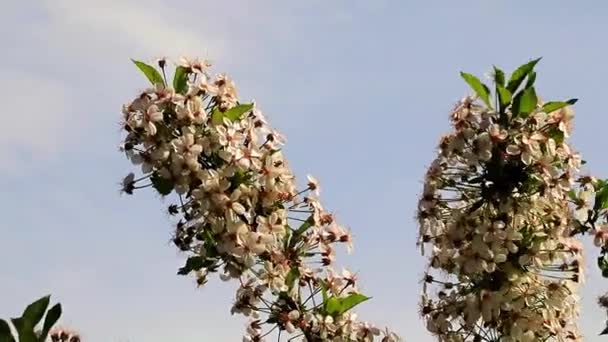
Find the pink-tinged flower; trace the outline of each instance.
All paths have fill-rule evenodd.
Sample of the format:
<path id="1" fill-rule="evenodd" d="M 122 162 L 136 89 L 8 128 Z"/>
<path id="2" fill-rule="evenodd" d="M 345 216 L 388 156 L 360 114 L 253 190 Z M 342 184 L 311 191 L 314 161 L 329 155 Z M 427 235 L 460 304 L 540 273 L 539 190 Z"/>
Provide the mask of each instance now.
<path id="1" fill-rule="evenodd" d="M 237 164 L 241 167 L 245 169 L 249 169 L 258 170 L 262 168 L 262 163 L 261 159 L 262 155 L 258 150 L 250 147 L 245 147 L 243 148 L 239 148 L 235 150 L 234 158 Z"/>
<path id="2" fill-rule="evenodd" d="M 163 120 L 163 114 L 161 110 L 155 105 L 151 105 L 146 111 L 144 117 L 144 126 L 146 130 L 150 135 L 154 136 L 157 132 L 157 128 L 155 124 Z"/>
<path id="3" fill-rule="evenodd" d="M 201 60 L 197 58 L 193 58 L 181 57 L 179 63 L 179 65 L 183 67 L 188 69 L 189 71 L 193 73 L 200 74 L 204 72 L 211 66 L 210 62 L 209 62 L 205 60 Z"/>
<path id="4" fill-rule="evenodd" d="M 486 161 L 490 160 L 492 156 L 492 142 L 490 137 L 488 133 L 484 132 L 479 135 L 475 142 L 476 155 L 479 160 Z"/>
<path id="5" fill-rule="evenodd" d="M 261 215 L 256 218 L 256 221 L 258 225 L 258 230 L 263 233 L 268 234 L 275 234 L 282 235 L 285 231 L 285 225 L 284 218 L 280 217 L 283 216 L 278 211 L 272 213 L 269 217 L 261 216 Z"/>
<path id="6" fill-rule="evenodd" d="M 574 112 L 571 106 L 567 106 L 549 114 L 549 118 L 546 123 L 553 124 L 557 124 L 559 130 L 564 133 L 564 137 L 568 138 L 572 130 L 572 125 L 573 127 L 572 121 L 574 114 Z"/>
<path id="7" fill-rule="evenodd" d="M 177 114 L 180 119 L 187 119 L 196 124 L 202 124 L 206 122 L 208 115 L 203 106 L 202 100 L 198 97 L 194 97 L 186 102 L 186 105 L 178 110 Z"/>
<path id="8" fill-rule="evenodd" d="M 604 226 L 601 227 L 595 230 L 594 235 L 594 242 L 595 246 L 599 247 L 603 247 L 608 245 L 608 227 Z"/>
<path id="9" fill-rule="evenodd" d="M 318 196 L 320 195 L 320 187 L 319 183 L 313 176 L 309 175 L 307 175 L 308 182 L 307 185 L 308 189 L 312 191 Z"/>

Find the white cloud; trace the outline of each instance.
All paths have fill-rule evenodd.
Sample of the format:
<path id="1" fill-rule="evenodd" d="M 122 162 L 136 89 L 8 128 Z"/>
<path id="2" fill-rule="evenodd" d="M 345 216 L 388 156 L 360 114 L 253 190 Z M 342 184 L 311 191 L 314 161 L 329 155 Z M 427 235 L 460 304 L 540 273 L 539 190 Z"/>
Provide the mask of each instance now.
<path id="1" fill-rule="evenodd" d="M 169 7 L 164 3 L 152 0 L 147 2 L 114 0 L 100 1 L 59 0 L 44 0 L 45 8 L 49 17 L 48 27 L 40 27 L 42 35 L 52 35 L 51 39 L 70 52 L 76 51 L 88 53 L 102 53 L 104 58 L 119 55 L 119 51 L 113 49 L 121 47 L 152 56 L 158 56 L 170 51 L 179 54 L 198 54 L 212 51 L 213 56 L 220 56 L 225 48 L 225 39 L 219 35 L 204 34 L 207 23 L 200 17 L 200 22 L 190 21 L 184 8 Z"/>
<path id="2" fill-rule="evenodd" d="M 185 8 L 169 7 L 161 2 L 153 0 L 144 2 L 112 0 L 97 1 L 61 0 L 42 0 L 42 5 L 36 8 L 40 15 L 33 21 L 17 20 L 14 16 L 22 16 L 33 11 L 26 3 L 14 4 L 8 9 L 13 23 L 3 28 L 20 32 L 18 37 L 9 34 L 9 48 L 19 52 L 13 61 L 3 62 L 3 81 L 0 87 L 0 99 L 4 105 L 0 117 L 5 125 L 0 138 L 0 173 L 13 172 L 31 162 L 39 163 L 54 158 L 68 142 L 68 137 L 77 138 L 76 132 L 92 127 L 100 119 L 92 114 L 86 102 L 90 102 L 92 96 L 84 91 L 83 84 L 88 76 L 93 83 L 105 85 L 120 78 L 115 73 L 118 63 L 129 63 L 128 58 L 152 59 L 168 52 L 174 57 L 190 54 L 205 57 L 221 58 L 225 50 L 225 37 L 203 33 L 210 24 L 204 20 L 194 23 Z M 121 97 L 120 94 L 110 94 L 104 98 Z M 118 104 L 115 112 L 117 121 L 120 108 Z M 103 108 L 104 103 L 95 105 L 96 109 Z M 71 108 L 77 108 L 78 115 Z M 107 106 L 116 105 L 110 102 Z"/>
<path id="3" fill-rule="evenodd" d="M 218 66 L 217 71 L 224 71 L 222 66 L 229 66 L 230 70 L 239 65 L 252 69 L 262 61 L 267 64 L 272 63 L 273 53 L 269 46 L 284 46 L 292 43 L 293 37 L 302 28 L 299 24 L 300 11 L 309 10 L 310 4 L 302 4 L 293 8 L 279 2 L 262 4 L 245 1 L 225 2 L 150 0 L 41 0 L 36 6 L 26 2 L 12 3 L 8 8 L 8 21 L 0 24 L 0 37 L 7 40 L 9 57 L 1 56 L 5 68 L 13 70 L 10 74 L 3 74 L 4 82 L 0 99 L 25 114 L 13 117 L 6 111 L 2 115 L 15 129 L 1 138 L 0 156 L 6 160 L 0 168 L 0 172 L 13 169 L 27 158 L 37 161 L 44 157 L 53 158 L 68 142 L 69 132 L 85 131 L 91 134 L 101 135 L 99 120 L 108 120 L 109 116 L 100 116 L 99 112 L 117 113 L 112 118 L 119 119 L 120 104 L 131 95 L 121 95 L 129 81 L 120 74 L 129 63 L 128 57 L 148 60 L 165 55 L 172 58 L 187 55 L 209 58 Z M 103 97 L 91 92 L 103 90 Z M 28 95 L 42 100 L 27 100 Z M 263 91 L 260 85 L 255 94 Z M 106 124 L 102 130 L 108 132 Z"/>

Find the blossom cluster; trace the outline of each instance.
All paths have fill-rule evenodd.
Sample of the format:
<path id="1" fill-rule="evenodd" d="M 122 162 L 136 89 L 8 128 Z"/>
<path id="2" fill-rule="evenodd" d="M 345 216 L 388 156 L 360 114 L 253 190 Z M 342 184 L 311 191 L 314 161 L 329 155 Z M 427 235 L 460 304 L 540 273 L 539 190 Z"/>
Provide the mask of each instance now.
<path id="1" fill-rule="evenodd" d="M 511 101 L 511 95 L 522 81 L 522 69 L 515 73 L 514 88 L 509 92 L 500 76 L 496 78 L 501 105 L 494 109 L 483 86 L 474 79 L 471 83 L 479 96 L 462 98 L 450 115 L 453 131 L 440 139 L 437 156 L 427 171 L 422 195 L 418 205 L 419 243 L 423 253 L 430 253 L 428 269 L 424 276 L 421 312 L 427 323 L 427 329 L 442 341 L 579 341 L 581 337 L 576 326 L 578 301 L 577 288 L 582 278 L 582 245 L 574 237 L 591 212 L 589 204 L 595 181 L 589 177 L 576 177 L 583 161 L 567 142 L 571 132 L 573 112 L 569 103 L 544 103 L 535 96 L 532 71 L 528 67 L 529 84 Z"/>
<path id="2" fill-rule="evenodd" d="M 130 161 L 141 168 L 142 177 L 131 173 L 123 180 L 123 191 L 130 194 L 137 189 L 152 187 L 162 195 L 176 194 L 176 203 L 170 204 L 167 211 L 177 219 L 172 242 L 190 257 L 178 274 L 194 274 L 198 285 L 206 284 L 209 274 L 217 272 L 222 280 L 236 280 L 239 285 L 231 312 L 250 318 L 243 341 L 261 341 L 272 332 L 307 341 L 396 341 L 400 339 L 394 333 L 358 320 L 351 308 L 369 298 L 358 292 L 356 275 L 346 270 L 339 272 L 333 270 L 336 244 L 352 245 L 350 231 L 338 224 L 332 214 L 324 208 L 319 199 L 319 184 L 311 175 L 303 188 L 298 188 L 295 178 L 281 149 L 284 142 L 284 137 L 271 127 L 256 104 L 239 102 L 234 82 L 226 75 L 210 76 L 208 62 L 192 59 L 182 59 L 176 69 L 172 84 L 166 81 L 166 60 L 159 61 L 160 73 L 153 67 L 140 62 L 135 62 L 154 85 L 123 107 L 123 126 L 126 133 L 122 149 Z"/>
<path id="3" fill-rule="evenodd" d="M 53 329 L 49 332 L 49 336 L 52 342 L 80 342 L 81 340 L 80 335 L 76 332 L 75 331 L 62 328 L 54 328 L 56 329 Z"/>

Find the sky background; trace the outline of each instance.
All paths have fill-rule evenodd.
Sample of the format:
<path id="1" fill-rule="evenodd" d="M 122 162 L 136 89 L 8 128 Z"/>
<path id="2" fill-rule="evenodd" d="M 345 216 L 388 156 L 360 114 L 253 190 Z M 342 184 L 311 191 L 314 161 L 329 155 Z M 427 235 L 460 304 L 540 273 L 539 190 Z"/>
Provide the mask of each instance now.
<path id="1" fill-rule="evenodd" d="M 255 99 L 274 126 L 288 137 L 287 156 L 297 175 L 314 174 L 322 183 L 322 199 L 355 234 L 355 253 L 340 260 L 360 274 L 361 289 L 374 299 L 359 306 L 360 318 L 391 326 L 410 342 L 432 341 L 418 316 L 419 282 L 425 263 L 415 247 L 417 228 L 413 216 L 424 173 L 434 155 L 439 136 L 449 129 L 447 116 L 454 103 L 470 91 L 457 73 L 462 70 L 482 75 L 495 64 L 509 71 L 534 57 L 544 56 L 537 69 L 539 94 L 546 99 L 579 98 L 573 143 L 588 162 L 589 170 L 604 177 L 608 174 L 605 133 L 608 117 L 606 86 L 608 71 L 606 40 L 608 1 L 420 1 L 356 0 L 258 1 L 3 0 L 0 15 L 0 104 L 0 215 L 0 318 L 19 314 L 26 304 L 48 292 L 64 306 L 63 324 L 80 331 L 85 342 L 240 341 L 245 322 L 229 313 L 234 287 L 213 278 L 207 286 L 197 290 L 192 279 L 174 274 L 184 259 L 169 242 L 172 228 L 163 203 L 152 192 L 140 191 L 133 197 L 119 195 L 119 181 L 134 168 L 117 149 L 121 139 L 119 125 L 121 105 L 148 85 L 128 59 L 152 60 L 158 56 L 178 57 L 185 54 L 211 59 L 215 72 L 227 72 L 236 80 L 242 100 Z M 603 327 L 604 315 L 594 301 L 608 286 L 595 269 L 595 249 L 588 249 L 588 280 L 581 292 L 583 305 L 580 323 L 587 341 L 603 341 L 596 335 Z"/>

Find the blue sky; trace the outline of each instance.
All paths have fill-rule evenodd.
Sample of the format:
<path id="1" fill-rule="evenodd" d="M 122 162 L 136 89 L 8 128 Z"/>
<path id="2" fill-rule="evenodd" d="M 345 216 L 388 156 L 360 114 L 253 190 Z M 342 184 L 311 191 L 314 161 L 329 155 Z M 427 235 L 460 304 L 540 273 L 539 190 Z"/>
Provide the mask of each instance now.
<path id="1" fill-rule="evenodd" d="M 508 71 L 534 57 L 544 56 L 539 68 L 539 92 L 545 99 L 579 98 L 573 142 L 595 174 L 608 175 L 604 133 L 608 120 L 605 80 L 608 76 L 605 39 L 608 3 L 601 1 L 441 1 L 335 0 L 281 1 L 103 0 L 4 0 L 0 15 L 2 132 L 0 136 L 0 212 L 4 218 L 0 228 L 0 317 L 17 314 L 30 300 L 50 292 L 65 308 L 63 323 L 80 331 L 87 342 L 238 341 L 245 323 L 229 313 L 234 287 L 216 280 L 198 291 L 191 279 L 174 275 L 183 258 L 169 242 L 171 229 L 162 201 L 150 192 L 140 192 L 132 197 L 119 195 L 119 181 L 132 168 L 117 149 L 121 137 L 119 129 L 120 107 L 147 84 L 128 59 L 188 54 L 212 59 L 217 72 L 227 72 L 237 81 L 242 99 L 255 99 L 274 125 L 288 137 L 287 155 L 297 175 L 314 174 L 322 183 L 324 201 L 355 234 L 355 252 L 341 261 L 360 274 L 362 290 L 375 298 L 359 307 L 360 316 L 383 325 L 388 324 L 410 341 L 431 341 L 416 313 L 424 261 L 415 248 L 416 226 L 413 217 L 424 170 L 433 157 L 437 140 L 448 128 L 447 114 L 455 102 L 469 91 L 457 73 L 462 70 L 482 75 L 495 63 Z M 594 269 L 595 250 L 588 249 L 589 277 L 581 293 L 583 300 L 581 325 L 587 341 L 601 341 L 597 335 L 605 318 L 594 300 L 608 285 Z"/>

